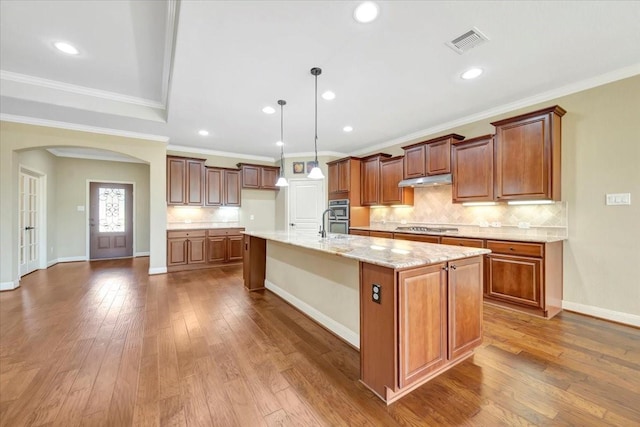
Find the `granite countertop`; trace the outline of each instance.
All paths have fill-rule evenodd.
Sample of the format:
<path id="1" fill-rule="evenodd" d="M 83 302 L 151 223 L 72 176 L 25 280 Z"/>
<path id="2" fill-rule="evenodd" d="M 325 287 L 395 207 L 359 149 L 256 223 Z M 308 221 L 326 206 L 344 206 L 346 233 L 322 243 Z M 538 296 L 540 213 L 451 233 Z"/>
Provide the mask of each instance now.
<path id="1" fill-rule="evenodd" d="M 330 234 L 327 238 L 323 239 L 316 235 L 283 231 L 245 231 L 244 234 L 265 239 L 323 252 L 395 269 L 402 269 L 427 265 L 491 253 L 489 249 L 473 248 L 408 241 L 339 234 Z"/>
<path id="2" fill-rule="evenodd" d="M 190 223 L 167 223 L 167 231 L 178 230 L 196 230 L 203 229 L 226 228 L 245 228 L 235 223 L 218 223 L 220 222 L 213 223 L 194 222 Z"/>
<path id="3" fill-rule="evenodd" d="M 519 232 L 511 231 L 507 229 L 503 229 L 499 231 L 495 228 L 481 228 L 477 231 L 461 229 L 457 232 L 420 232 L 404 230 L 396 230 L 396 226 L 390 227 L 372 226 L 350 227 L 351 230 L 376 231 L 422 235 L 427 235 L 453 237 L 482 239 L 501 240 L 527 242 L 548 243 L 567 240 L 566 236 L 561 236 L 537 234 L 526 234 L 526 230 Z"/>

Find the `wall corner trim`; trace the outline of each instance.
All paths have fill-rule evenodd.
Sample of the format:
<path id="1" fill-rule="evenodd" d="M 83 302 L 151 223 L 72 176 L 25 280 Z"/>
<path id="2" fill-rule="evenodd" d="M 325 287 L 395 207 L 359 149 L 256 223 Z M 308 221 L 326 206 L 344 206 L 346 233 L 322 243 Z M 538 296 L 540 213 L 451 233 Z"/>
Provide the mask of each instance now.
<path id="1" fill-rule="evenodd" d="M 167 268 L 165 267 L 157 267 L 155 268 L 149 268 L 149 275 L 166 274 L 167 272 Z"/>
<path id="2" fill-rule="evenodd" d="M 562 304 L 563 309 L 574 312 L 591 316 L 602 319 L 620 323 L 637 327 L 640 327 L 640 315 L 615 311 L 598 307 L 580 304 L 568 301 L 563 301 Z"/>
<path id="3" fill-rule="evenodd" d="M 13 290 L 19 287 L 19 281 L 9 281 L 7 282 L 0 282 L 0 291 L 6 291 Z"/>
<path id="4" fill-rule="evenodd" d="M 341 324 L 330 318 L 316 309 L 269 281 L 265 279 L 265 287 L 272 292 L 308 316 L 312 319 L 338 336 L 356 348 L 360 349 L 360 336 Z"/>

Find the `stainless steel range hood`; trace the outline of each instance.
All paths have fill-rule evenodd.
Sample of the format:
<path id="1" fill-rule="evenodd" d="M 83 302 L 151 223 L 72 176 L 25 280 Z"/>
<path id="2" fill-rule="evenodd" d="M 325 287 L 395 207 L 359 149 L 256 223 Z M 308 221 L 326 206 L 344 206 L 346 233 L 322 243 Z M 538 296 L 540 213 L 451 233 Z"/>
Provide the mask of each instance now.
<path id="1" fill-rule="evenodd" d="M 443 174 L 441 175 L 436 175 L 424 177 L 403 180 L 399 182 L 398 187 L 423 187 L 441 185 L 447 185 L 452 184 L 452 174 Z"/>

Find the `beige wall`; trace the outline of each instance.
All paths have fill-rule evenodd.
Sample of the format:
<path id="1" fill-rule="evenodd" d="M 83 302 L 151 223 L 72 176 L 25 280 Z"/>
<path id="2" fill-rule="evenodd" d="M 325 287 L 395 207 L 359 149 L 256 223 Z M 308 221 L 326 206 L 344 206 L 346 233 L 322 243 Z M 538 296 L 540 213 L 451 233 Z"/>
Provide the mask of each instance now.
<path id="1" fill-rule="evenodd" d="M 596 315 L 609 315 L 608 311 L 636 316 L 633 321 L 640 323 L 640 271 L 640 75 L 462 126 L 432 135 L 425 135 L 425 139 L 454 132 L 469 138 L 495 132 L 489 122 L 553 105 L 559 105 L 568 111 L 562 120 L 562 200 L 567 201 L 569 238 L 564 245 L 564 300 L 568 307 Z M 605 193 L 628 192 L 632 194 L 632 206 L 605 206 Z M 399 145 L 382 151 L 392 154 L 403 154 Z"/>
<path id="2" fill-rule="evenodd" d="M 17 249 L 18 245 L 17 214 L 17 181 L 19 164 L 18 151 L 40 148 L 72 146 L 97 148 L 122 153 L 142 160 L 149 165 L 149 223 L 150 273 L 158 273 L 166 271 L 166 201 L 165 193 L 166 183 L 166 145 L 161 142 L 105 135 L 5 122 L 0 122 L 0 131 L 0 206 L 0 235 L 2 239 L 2 253 L 0 257 L 0 286 L 7 287 L 18 284 L 18 264 Z"/>

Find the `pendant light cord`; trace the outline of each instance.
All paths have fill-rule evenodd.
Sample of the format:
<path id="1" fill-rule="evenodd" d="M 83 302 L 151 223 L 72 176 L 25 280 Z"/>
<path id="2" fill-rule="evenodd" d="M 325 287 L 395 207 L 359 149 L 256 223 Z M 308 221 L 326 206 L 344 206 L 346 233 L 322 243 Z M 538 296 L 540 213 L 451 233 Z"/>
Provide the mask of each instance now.
<path id="1" fill-rule="evenodd" d="M 318 104 L 317 99 L 318 91 L 318 87 L 317 82 L 318 76 L 316 73 L 315 78 L 315 138 L 314 142 L 315 152 L 315 166 L 318 167 L 317 143 L 318 136 L 317 125 L 318 122 L 317 117 Z"/>
<path id="2" fill-rule="evenodd" d="M 280 104 L 281 108 L 281 136 L 280 140 L 282 144 L 281 147 L 281 176 L 284 176 L 284 167 L 283 152 L 284 148 L 283 131 L 283 108 L 284 104 Z"/>

